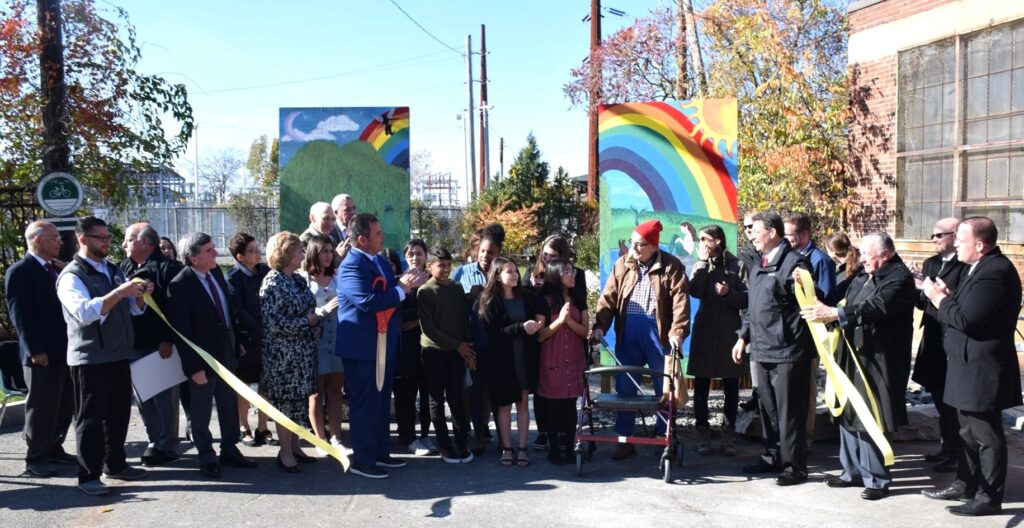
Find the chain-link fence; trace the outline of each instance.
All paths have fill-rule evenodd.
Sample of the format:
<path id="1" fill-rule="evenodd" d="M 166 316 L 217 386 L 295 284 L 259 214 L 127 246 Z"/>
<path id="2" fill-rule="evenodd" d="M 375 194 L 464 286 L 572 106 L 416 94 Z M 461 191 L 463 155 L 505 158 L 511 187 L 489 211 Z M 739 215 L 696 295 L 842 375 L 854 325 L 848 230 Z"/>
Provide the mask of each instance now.
<path id="1" fill-rule="evenodd" d="M 228 255 L 227 244 L 233 234 L 243 230 L 253 235 L 261 246 L 265 243 L 268 236 L 279 231 L 279 208 L 253 208 L 241 219 L 227 207 L 177 207 L 149 206 L 144 208 L 129 208 L 111 216 L 109 220 L 124 225 L 144 221 L 149 222 L 161 235 L 173 240 L 176 246 L 179 240 L 185 235 L 199 231 L 210 234 L 219 253 L 224 256 Z M 244 225 L 239 225 L 237 220 L 242 220 Z"/>

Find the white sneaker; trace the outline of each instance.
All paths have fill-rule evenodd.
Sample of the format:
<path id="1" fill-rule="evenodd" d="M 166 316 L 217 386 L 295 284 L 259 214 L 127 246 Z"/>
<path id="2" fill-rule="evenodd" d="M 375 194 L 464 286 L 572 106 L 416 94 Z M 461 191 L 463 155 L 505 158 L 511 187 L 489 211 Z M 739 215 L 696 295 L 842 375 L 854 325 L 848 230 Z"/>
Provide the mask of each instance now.
<path id="1" fill-rule="evenodd" d="M 343 445 L 339 439 L 335 436 L 331 436 L 330 441 L 331 445 L 339 449 L 343 453 L 347 456 L 351 456 L 354 452 L 353 450 Z"/>
<path id="2" fill-rule="evenodd" d="M 328 453 L 320 447 L 316 446 L 315 449 L 316 453 L 321 457 L 325 457 L 328 456 Z"/>
<path id="3" fill-rule="evenodd" d="M 430 449 L 419 438 L 410 443 L 407 448 L 410 453 L 416 456 L 425 456 L 431 454 Z"/>
<path id="4" fill-rule="evenodd" d="M 467 450 L 466 455 L 465 457 L 460 460 L 460 463 L 465 464 L 467 464 L 473 461 L 475 457 L 473 453 L 472 452 Z"/>

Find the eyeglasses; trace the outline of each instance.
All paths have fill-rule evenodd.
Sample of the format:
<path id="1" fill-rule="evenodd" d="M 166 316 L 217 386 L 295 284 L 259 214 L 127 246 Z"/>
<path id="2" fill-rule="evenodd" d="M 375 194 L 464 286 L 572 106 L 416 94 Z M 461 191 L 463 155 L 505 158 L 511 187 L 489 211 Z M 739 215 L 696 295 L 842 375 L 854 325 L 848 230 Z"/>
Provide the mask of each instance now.
<path id="1" fill-rule="evenodd" d="M 103 236 L 99 235 L 85 234 L 84 236 L 86 237 L 95 239 L 104 242 L 109 242 L 111 241 L 113 237 L 111 235 L 107 235 Z"/>
<path id="2" fill-rule="evenodd" d="M 744 226 L 743 226 L 745 230 L 750 230 L 754 227 L 753 224 L 744 224 Z"/>
<path id="3" fill-rule="evenodd" d="M 955 232 L 945 232 L 941 233 L 936 233 L 932 234 L 930 238 L 933 240 L 937 240 L 941 238 L 946 236 L 955 234 Z"/>
<path id="4" fill-rule="evenodd" d="M 652 244 L 650 244 L 644 241 L 631 241 L 631 246 L 634 248 L 641 249 L 646 247 Z"/>

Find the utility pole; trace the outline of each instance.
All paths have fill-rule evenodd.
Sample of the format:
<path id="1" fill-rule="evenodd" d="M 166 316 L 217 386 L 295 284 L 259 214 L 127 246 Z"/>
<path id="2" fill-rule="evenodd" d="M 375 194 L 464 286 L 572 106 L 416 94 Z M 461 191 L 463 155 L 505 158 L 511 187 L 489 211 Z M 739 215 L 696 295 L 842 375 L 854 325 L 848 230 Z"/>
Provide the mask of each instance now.
<path id="1" fill-rule="evenodd" d="M 488 86 L 488 82 L 486 70 L 486 60 L 485 25 L 481 25 L 481 67 L 480 114 L 480 157 L 479 180 L 479 188 L 482 192 L 487 184 L 489 178 L 488 127 L 488 111 L 489 111 L 487 90 Z"/>
<path id="2" fill-rule="evenodd" d="M 471 200 L 476 198 L 478 190 L 476 181 L 474 174 L 476 168 L 474 132 L 474 119 L 473 115 L 474 111 L 473 90 L 472 61 L 471 35 L 466 35 L 466 57 L 467 79 L 468 100 L 466 129 L 467 133 L 467 151 L 469 160 L 469 164 L 467 168 L 467 177 L 470 181 L 472 188 Z"/>
<path id="3" fill-rule="evenodd" d="M 504 143 L 504 138 L 500 136 L 499 141 L 499 176 L 502 177 L 504 176 L 504 165 L 503 161 Z"/>
<path id="4" fill-rule="evenodd" d="M 41 41 L 39 50 L 40 70 L 40 81 L 43 103 L 42 113 L 43 135 L 43 173 L 40 178 L 52 172 L 70 172 L 70 155 L 66 89 L 61 7 L 61 0 L 37 0 L 37 25 L 41 34 Z M 74 232 L 62 230 L 61 235 L 63 245 L 60 255 L 61 260 L 70 261 L 78 247 Z"/>
<path id="5" fill-rule="evenodd" d="M 590 23 L 591 27 L 590 52 L 590 77 L 589 81 L 590 91 L 588 98 L 589 102 L 589 141 L 588 164 L 587 194 L 588 200 L 594 200 L 596 196 L 599 166 L 598 157 L 599 144 L 598 135 L 598 106 L 601 100 L 602 66 L 602 61 L 600 57 L 601 33 L 601 12 L 600 0 L 591 0 Z"/>

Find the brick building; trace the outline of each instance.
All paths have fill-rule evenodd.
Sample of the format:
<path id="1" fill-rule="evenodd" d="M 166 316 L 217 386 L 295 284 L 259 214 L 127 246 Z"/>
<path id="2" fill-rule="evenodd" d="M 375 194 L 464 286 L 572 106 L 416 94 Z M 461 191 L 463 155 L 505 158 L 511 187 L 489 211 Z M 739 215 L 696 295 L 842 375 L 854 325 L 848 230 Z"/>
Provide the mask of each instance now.
<path id="1" fill-rule="evenodd" d="M 898 250 L 914 261 L 931 254 L 930 234 L 935 220 L 949 216 L 986 215 L 998 225 L 1001 249 L 1024 271 L 1024 0 L 859 0 L 849 4 L 849 58 L 851 114 L 850 144 L 854 170 L 851 193 L 856 205 L 848 216 L 850 229 L 856 235 L 881 228 L 896 236 Z"/>

